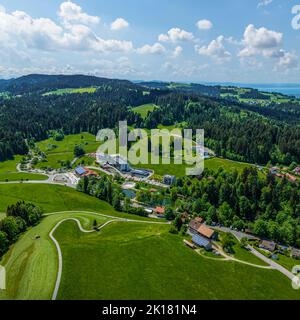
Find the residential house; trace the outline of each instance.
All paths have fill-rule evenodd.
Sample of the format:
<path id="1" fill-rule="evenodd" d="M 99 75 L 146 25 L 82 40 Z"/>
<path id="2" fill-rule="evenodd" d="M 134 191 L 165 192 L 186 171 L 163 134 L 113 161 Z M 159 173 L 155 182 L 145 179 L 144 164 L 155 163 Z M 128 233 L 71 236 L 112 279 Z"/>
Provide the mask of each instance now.
<path id="1" fill-rule="evenodd" d="M 291 257 L 295 259 L 300 259 L 300 250 L 295 248 L 292 248 L 291 253 Z"/>
<path id="2" fill-rule="evenodd" d="M 260 245 L 259 247 L 266 250 L 270 252 L 274 252 L 276 248 L 276 244 L 273 242 L 265 240 L 263 240 Z"/>

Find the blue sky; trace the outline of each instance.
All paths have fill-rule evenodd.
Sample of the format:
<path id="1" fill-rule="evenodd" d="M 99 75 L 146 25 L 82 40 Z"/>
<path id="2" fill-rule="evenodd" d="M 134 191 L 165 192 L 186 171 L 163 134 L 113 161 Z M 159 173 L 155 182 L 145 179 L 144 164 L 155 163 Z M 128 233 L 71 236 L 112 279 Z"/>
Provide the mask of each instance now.
<path id="1" fill-rule="evenodd" d="M 293 29 L 291 23 L 296 14 L 291 14 L 294 6 L 300 4 L 300 0 L 253 0 L 249 1 L 233 0 L 117 0 L 104 1 L 80 0 L 65 1 L 51 0 L 39 1 L 35 0 L 0 0 L 0 79 L 32 73 L 71 74 L 78 73 L 91 74 L 113 78 L 123 78 L 135 80 L 166 80 L 171 81 L 264 83 L 279 82 L 300 82 L 299 62 L 300 54 L 300 29 Z"/>

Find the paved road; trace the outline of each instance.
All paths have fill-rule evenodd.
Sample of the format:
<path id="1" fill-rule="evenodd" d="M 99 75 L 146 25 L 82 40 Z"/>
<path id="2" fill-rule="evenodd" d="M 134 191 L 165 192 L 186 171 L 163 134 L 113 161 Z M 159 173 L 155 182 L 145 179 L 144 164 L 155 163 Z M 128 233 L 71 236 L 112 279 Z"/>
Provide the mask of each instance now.
<path id="1" fill-rule="evenodd" d="M 286 276 L 290 279 L 292 279 L 296 276 L 294 274 L 273 260 L 267 257 L 252 247 L 253 246 L 248 245 L 247 247 L 250 251 L 253 254 L 268 264 L 271 268 L 276 270 L 280 272 Z M 233 234 L 239 241 L 244 237 L 248 239 L 257 239 L 257 237 L 241 232 L 233 230 L 229 228 L 223 227 L 211 227 L 217 230 Z"/>
<path id="2" fill-rule="evenodd" d="M 253 254 L 270 265 L 272 268 L 277 270 L 292 280 L 295 276 L 293 273 L 286 269 L 282 266 L 277 263 L 273 260 L 266 257 L 266 256 L 259 252 L 251 246 L 249 245 L 247 246 L 252 253 Z"/>
<path id="3" fill-rule="evenodd" d="M 229 228 L 225 227 L 209 226 L 209 227 L 218 231 L 218 230 L 224 232 L 233 234 L 239 241 L 243 238 L 252 239 L 254 240 L 259 238 L 252 235 L 247 234 L 239 231 L 233 230 Z"/>

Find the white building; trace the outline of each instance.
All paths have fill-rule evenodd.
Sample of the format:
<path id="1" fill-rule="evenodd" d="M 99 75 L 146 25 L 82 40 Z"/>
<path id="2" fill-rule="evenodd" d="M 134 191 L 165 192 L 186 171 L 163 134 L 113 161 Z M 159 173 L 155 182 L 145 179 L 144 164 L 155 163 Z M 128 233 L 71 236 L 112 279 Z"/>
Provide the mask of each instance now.
<path id="1" fill-rule="evenodd" d="M 119 154 L 111 155 L 101 153 L 97 153 L 96 156 L 96 160 L 100 165 L 107 164 L 108 164 L 115 167 L 119 170 L 125 172 L 127 172 L 131 170 L 131 169 L 127 161 L 128 160 L 124 158 L 120 155 Z"/>

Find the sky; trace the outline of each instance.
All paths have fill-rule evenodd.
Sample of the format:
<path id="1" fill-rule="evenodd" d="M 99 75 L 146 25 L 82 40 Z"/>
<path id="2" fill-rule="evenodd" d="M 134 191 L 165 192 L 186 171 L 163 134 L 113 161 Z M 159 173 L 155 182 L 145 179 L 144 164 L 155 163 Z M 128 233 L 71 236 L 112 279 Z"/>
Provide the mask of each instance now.
<path id="1" fill-rule="evenodd" d="M 0 0 L 0 78 L 10 78 L 32 73 L 55 74 L 87 74 L 111 78 L 135 80 L 152 80 L 194 82 L 286 83 L 300 83 L 300 14 L 300 0 L 145 0 L 74 0 L 70 1 L 54 0 Z"/>

